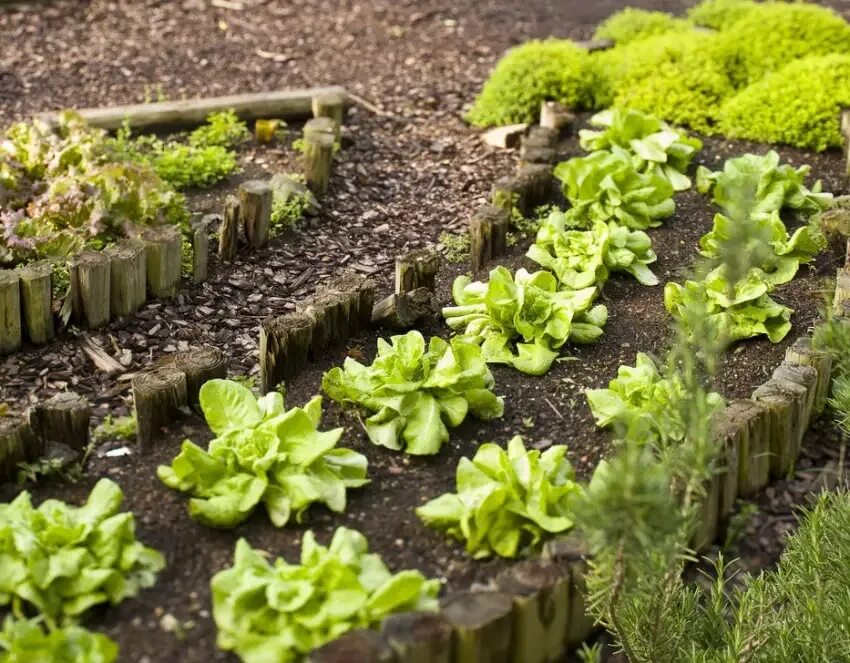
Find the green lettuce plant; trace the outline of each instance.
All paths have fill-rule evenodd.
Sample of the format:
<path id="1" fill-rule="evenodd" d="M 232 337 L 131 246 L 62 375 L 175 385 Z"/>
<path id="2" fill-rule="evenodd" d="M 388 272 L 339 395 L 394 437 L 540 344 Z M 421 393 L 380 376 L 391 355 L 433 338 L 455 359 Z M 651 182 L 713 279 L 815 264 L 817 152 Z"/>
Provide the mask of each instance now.
<path id="1" fill-rule="evenodd" d="M 0 636 L 0 663 L 113 663 L 118 657 L 118 646 L 105 635 L 94 633 L 80 627 L 72 626 L 45 631 L 39 619 L 21 620 L 9 616 L 4 620 Z"/>
<path id="2" fill-rule="evenodd" d="M 715 203 L 724 208 L 733 207 L 744 191 L 752 200 L 749 209 L 751 215 L 767 214 L 784 210 L 791 210 L 807 218 L 831 206 L 832 194 L 822 192 L 821 181 L 816 181 L 810 190 L 805 186 L 805 179 L 811 169 L 807 164 L 794 169 L 790 164 L 780 164 L 780 156 L 771 149 L 766 155 L 747 154 L 725 161 L 722 171 L 711 171 L 701 165 L 697 170 L 697 189 L 702 193 L 711 194 Z"/>
<path id="3" fill-rule="evenodd" d="M 340 428 L 324 432 L 317 430 L 321 417 L 321 397 L 312 398 L 304 407 L 285 410 L 283 396 L 278 392 L 272 392 L 258 399 L 245 387 L 230 380 L 210 380 L 200 389 L 200 404 L 210 428 L 216 435 L 206 451 L 188 440 L 184 441 L 180 453 L 169 466 L 160 466 L 156 474 L 170 488 L 191 494 L 189 513 L 193 518 L 210 527 L 233 528 L 246 520 L 262 502 L 274 526 L 283 527 L 293 516 L 299 523 L 311 503 L 320 502 L 336 513 L 345 511 L 346 490 L 366 484 L 367 459 L 352 450 L 335 447 L 344 431 Z"/>
<path id="4" fill-rule="evenodd" d="M 671 216 L 675 210 L 672 185 L 663 177 L 654 173 L 641 173 L 636 170 L 630 158 L 622 153 L 616 154 L 601 150 L 584 157 L 574 158 L 558 164 L 554 170 L 555 177 L 561 181 L 564 194 L 572 206 L 566 213 L 567 219 L 573 226 L 587 225 L 594 221 L 614 221 L 631 229 L 642 230 L 661 225 L 662 219 Z"/>
<path id="5" fill-rule="evenodd" d="M 434 336 L 427 346 L 419 331 L 411 331 L 404 335 L 392 336 L 389 343 L 383 339 L 378 340 L 377 356 L 371 366 L 365 366 L 352 358 L 347 358 L 343 367 L 335 367 L 325 374 L 322 382 L 323 390 L 337 402 L 355 404 L 372 413 L 365 421 L 366 434 L 374 444 L 416 455 L 435 455 L 449 438 L 448 428 L 460 425 L 469 413 L 481 419 L 502 417 L 504 401 L 493 393 L 494 381 L 479 347 L 466 339 L 454 338 L 448 343 Z"/>
<path id="6" fill-rule="evenodd" d="M 525 269 L 518 270 L 515 277 L 506 269 L 500 266 L 491 271 L 488 282 L 473 282 L 464 274 L 454 281 L 452 290 L 455 306 L 444 308 L 442 312 L 447 324 L 467 341 L 480 345 L 483 358 L 487 363 L 505 363 L 525 373 L 539 375 L 546 373 L 566 342 L 590 343 L 598 339 L 607 320 L 607 310 L 603 305 L 591 306 L 599 290 L 594 286 L 576 290 L 560 290 L 556 276 L 544 270 L 529 274 Z"/>
<path id="7" fill-rule="evenodd" d="M 572 529 L 571 504 L 584 491 L 575 480 L 573 468 L 566 457 L 567 447 L 563 445 L 552 446 L 543 453 L 537 450 L 526 450 L 521 437 L 517 436 L 509 441 L 506 450 L 493 443 L 481 445 L 472 459 L 461 458 L 456 471 L 456 493 L 447 493 L 416 509 L 416 513 L 427 526 L 445 531 L 450 536 L 466 543 L 466 552 L 476 559 L 497 556 L 512 558 L 538 551 L 546 539 Z"/>
<path id="8" fill-rule="evenodd" d="M 657 174 L 665 178 L 672 186 L 674 191 L 684 191 L 692 185 L 686 174 L 691 161 L 702 146 L 702 142 L 675 129 L 652 115 L 631 109 L 612 108 L 596 114 L 590 118 L 590 124 L 599 130 L 581 129 L 579 133 L 581 147 L 587 151 L 604 150 L 617 151 L 624 150 L 632 160 L 635 169 L 641 173 Z"/>
<path id="9" fill-rule="evenodd" d="M 34 509 L 28 492 L 22 492 L 12 503 L 0 504 L 0 606 L 11 605 L 19 615 L 23 603 L 30 606 L 44 617 L 48 625 L 73 623 L 92 607 L 104 603 L 115 605 L 154 584 L 157 573 L 165 567 L 163 556 L 136 540 L 133 513 L 119 513 L 123 495 L 118 485 L 107 479 L 102 479 L 94 486 L 85 505 L 77 508 L 50 498 Z"/>
<path id="10" fill-rule="evenodd" d="M 611 427 L 616 428 L 619 438 L 623 439 L 670 442 L 684 440 L 687 427 L 681 415 L 679 404 L 687 395 L 684 384 L 677 374 L 671 377 L 663 375 L 651 357 L 644 353 L 638 353 L 634 366 L 620 365 L 617 377 L 610 381 L 607 388 L 586 390 L 585 394 L 597 425 L 604 428 Z M 716 409 L 722 408 L 726 402 L 718 393 L 708 393 L 709 404 Z"/>
<path id="11" fill-rule="evenodd" d="M 651 240 L 645 232 L 628 229 L 613 222 L 596 221 L 589 230 L 570 229 L 564 212 L 556 211 L 550 214 L 540 227 L 535 240 L 526 254 L 528 258 L 555 274 L 562 288 L 576 290 L 602 284 L 607 280 L 609 271 L 630 273 L 642 284 L 652 286 L 659 282 L 647 265 L 658 259 L 651 247 Z"/>
<path id="12" fill-rule="evenodd" d="M 354 629 L 376 626 L 390 613 L 413 610 L 436 611 L 440 581 L 427 579 L 417 571 L 410 570 L 392 574 L 377 554 L 369 554 L 366 538 L 356 531 L 340 527 L 336 531 L 328 548 L 318 545 L 311 530 L 303 536 L 300 564 L 291 564 L 280 558 L 270 564 L 265 555 L 251 547 L 243 538 L 236 545 L 233 566 L 216 574 L 211 581 L 213 615 L 218 631 L 217 644 L 222 650 L 235 652 L 244 663 L 294 663 L 314 649 Z"/>

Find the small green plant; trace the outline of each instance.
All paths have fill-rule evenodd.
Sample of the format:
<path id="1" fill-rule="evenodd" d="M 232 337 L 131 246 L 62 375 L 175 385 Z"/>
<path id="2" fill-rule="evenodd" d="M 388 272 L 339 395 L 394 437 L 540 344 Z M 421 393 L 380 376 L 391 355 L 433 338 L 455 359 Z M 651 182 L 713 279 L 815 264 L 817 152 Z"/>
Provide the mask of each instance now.
<path id="1" fill-rule="evenodd" d="M 457 234 L 444 231 L 439 235 L 439 244 L 443 249 L 442 253 L 446 260 L 451 263 L 458 264 L 463 263 L 469 260 L 471 241 L 468 234 Z"/>
<path id="2" fill-rule="evenodd" d="M 494 380 L 478 347 L 467 340 L 455 338 L 448 343 L 434 336 L 427 346 L 419 331 L 410 331 L 406 335 L 392 336 L 389 343 L 383 339 L 378 339 L 378 355 L 371 366 L 365 366 L 351 357 L 345 359 L 344 367 L 335 367 L 325 374 L 322 382 L 323 390 L 337 402 L 359 405 L 372 414 L 365 421 L 366 432 L 374 444 L 416 455 L 435 455 L 449 438 L 448 427 L 460 426 L 469 412 L 481 420 L 502 417 L 504 401 L 493 393 Z"/>
<path id="3" fill-rule="evenodd" d="M 376 626 L 391 613 L 414 610 L 436 611 L 440 581 L 426 579 L 420 572 L 410 570 L 392 574 L 378 555 L 369 553 L 366 538 L 356 531 L 341 527 L 336 530 L 328 548 L 318 545 L 311 530 L 304 534 L 299 564 L 291 564 L 280 558 L 270 565 L 263 553 L 253 549 L 243 538 L 237 542 L 233 566 L 217 573 L 211 580 L 213 615 L 218 631 L 217 643 L 220 649 L 234 652 L 246 663 L 294 663 L 316 648 L 354 629 Z"/>
<path id="4" fill-rule="evenodd" d="M 567 446 L 555 445 L 544 451 L 526 450 L 521 437 L 517 436 L 509 441 L 506 450 L 493 443 L 481 445 L 472 459 L 461 458 L 456 471 L 456 493 L 447 493 L 416 509 L 416 514 L 430 527 L 446 531 L 448 535 L 465 543 L 467 553 L 477 560 L 495 555 L 511 558 L 539 551 L 545 539 L 572 529 L 571 504 L 583 490 L 575 481 L 573 469 L 566 457 Z"/>
<path id="5" fill-rule="evenodd" d="M 340 428 L 321 433 L 317 428 L 321 418 L 321 397 L 315 397 L 303 407 L 285 410 L 283 396 L 277 392 L 272 392 L 258 399 L 246 388 L 231 381 L 215 379 L 205 383 L 200 390 L 200 405 L 208 424 L 217 437 L 210 442 L 208 452 L 187 440 L 170 466 L 159 466 L 157 476 L 170 488 L 192 494 L 188 511 L 193 518 L 210 527 L 233 528 L 246 520 L 262 502 L 274 526 L 283 527 L 294 517 L 299 523 L 312 502 L 321 502 L 334 512 L 343 512 L 346 504 L 346 489 L 366 485 L 367 459 L 359 453 L 336 446 L 344 430 Z"/>
<path id="6" fill-rule="evenodd" d="M 77 483 L 83 477 L 82 466 L 78 463 L 68 463 L 64 458 L 40 458 L 33 462 L 19 462 L 18 465 L 17 484 L 24 484 L 28 482 L 36 482 L 42 479 L 57 478 L 68 483 Z"/>
<path id="7" fill-rule="evenodd" d="M 114 417 L 108 413 L 99 425 L 93 430 L 93 438 L 98 442 L 109 440 L 131 440 L 135 438 L 137 430 L 135 413 L 124 416 Z"/>
<path id="8" fill-rule="evenodd" d="M 117 660 L 118 646 L 106 636 L 88 631 L 80 627 L 70 626 L 46 630 L 40 620 L 36 619 L 31 620 L 17 619 L 9 615 L 4 621 L 0 636 L 0 663 L 112 663 Z"/>
<path id="9" fill-rule="evenodd" d="M 241 121 L 233 110 L 213 113 L 208 116 L 206 124 L 192 131 L 188 138 L 189 144 L 195 147 L 205 147 L 216 146 L 232 149 L 250 139 L 251 135 L 245 123 Z"/>
<path id="10" fill-rule="evenodd" d="M 312 192 L 301 182 L 290 175 L 274 175 L 270 181 L 273 195 L 272 204 L 270 234 L 276 235 L 285 230 L 294 228 L 298 222 L 302 220 L 307 213 L 313 213 L 319 209 L 319 203 Z"/>
<path id="11" fill-rule="evenodd" d="M 673 17 L 669 14 L 658 11 L 650 11 L 637 8 L 628 7 L 613 14 L 600 24 L 594 34 L 594 39 L 602 40 L 609 39 L 618 44 L 624 44 L 660 34 L 676 31 L 689 30 L 691 26 L 687 21 Z"/>

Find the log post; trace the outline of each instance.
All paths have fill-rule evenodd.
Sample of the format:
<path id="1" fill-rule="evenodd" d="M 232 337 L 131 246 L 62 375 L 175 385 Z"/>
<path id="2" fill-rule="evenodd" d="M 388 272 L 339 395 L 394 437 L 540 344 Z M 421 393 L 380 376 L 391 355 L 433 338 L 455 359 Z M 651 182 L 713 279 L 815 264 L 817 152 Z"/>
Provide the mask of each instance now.
<path id="1" fill-rule="evenodd" d="M 272 195 L 271 187 L 268 182 L 257 180 L 251 180 L 240 185 L 239 190 L 240 212 L 241 224 L 244 229 L 248 244 L 255 249 L 261 248 L 267 244 L 271 217 Z"/>
<path id="2" fill-rule="evenodd" d="M 0 270 L 0 355 L 10 354 L 20 349 L 22 342 L 21 298 L 20 289 L 20 278 L 18 272 L 11 270 Z"/>
<path id="3" fill-rule="evenodd" d="M 280 383 L 293 377 L 306 365 L 312 337 L 313 318 L 302 313 L 295 313 L 276 317 L 267 318 L 261 325 L 259 346 L 261 391 L 265 393 L 275 390 Z"/>
<path id="4" fill-rule="evenodd" d="M 192 224 L 192 278 L 193 284 L 197 285 L 206 281 L 208 277 L 208 272 L 210 232 L 210 228 L 214 220 L 218 219 L 217 215 L 205 215 Z"/>
<path id="5" fill-rule="evenodd" d="M 396 657 L 389 643 L 377 632 L 365 629 L 358 629 L 347 633 L 315 650 L 308 655 L 306 663 L 396 663 Z"/>
<path id="6" fill-rule="evenodd" d="M 774 370 L 772 378 L 787 381 L 801 386 L 806 389 L 805 398 L 802 404 L 801 424 L 799 428 L 797 440 L 797 452 L 798 454 L 804 437 L 813 417 L 818 386 L 818 372 L 814 367 L 798 365 L 784 362 Z"/>
<path id="7" fill-rule="evenodd" d="M 556 159 L 556 151 L 558 140 L 558 131 L 556 130 L 541 126 L 535 126 L 530 129 L 528 134 L 523 137 L 520 152 L 520 165 L 531 164 L 546 164 L 553 165 Z"/>
<path id="8" fill-rule="evenodd" d="M 327 192 L 333 158 L 334 140 L 333 134 L 315 131 L 307 132 L 305 127 L 304 138 L 304 165 L 305 181 L 308 187 L 316 196 L 321 197 Z"/>
<path id="9" fill-rule="evenodd" d="M 179 230 L 173 226 L 161 226 L 145 229 L 143 236 L 146 248 L 146 275 L 148 291 L 153 298 L 173 297 L 180 283 L 182 263 L 182 236 Z"/>
<path id="10" fill-rule="evenodd" d="M 511 596 L 501 592 L 468 592 L 452 593 L 441 601 L 441 612 L 454 629 L 453 663 L 502 663 L 512 660 L 513 642 L 513 605 Z"/>
<path id="11" fill-rule="evenodd" d="M 760 386 L 753 392 L 753 399 L 764 407 L 768 413 L 768 434 L 770 457 L 770 476 L 776 479 L 786 477 L 793 467 L 796 459 L 797 441 L 806 394 L 804 388 L 787 382 L 771 379 Z"/>
<path id="12" fill-rule="evenodd" d="M 328 302 L 322 301 L 322 297 L 317 296 L 309 300 L 308 304 L 299 312 L 311 318 L 311 326 L 310 353 L 314 359 L 318 358 L 319 354 L 332 344 L 332 339 L 333 311 L 329 310 Z"/>
<path id="13" fill-rule="evenodd" d="M 420 288 L 408 293 L 393 294 L 375 303 L 371 319 L 373 325 L 400 330 L 409 329 L 428 316 L 433 315 L 437 308 L 433 291 L 424 288 Z"/>
<path id="14" fill-rule="evenodd" d="M 28 336 L 31 342 L 37 345 L 43 345 L 54 339 L 54 331 L 52 307 L 52 264 L 44 259 L 25 266 L 19 271 L 23 318 Z"/>
<path id="15" fill-rule="evenodd" d="M 347 294 L 330 291 L 326 291 L 312 298 L 303 313 L 310 316 L 312 320 L 312 327 L 310 347 L 311 354 L 315 358 L 320 351 L 326 347 L 344 342 L 349 336 L 349 325 L 351 301 Z M 313 346 L 314 342 L 319 344 L 318 348 Z"/>
<path id="16" fill-rule="evenodd" d="M 717 474 L 719 481 L 718 518 L 719 525 L 724 525 L 727 518 L 734 511 L 734 507 L 738 494 L 738 477 L 740 469 L 740 448 L 742 429 L 738 422 L 729 420 L 724 410 L 722 419 L 717 427 L 717 436 L 720 448 L 719 463 Z"/>
<path id="17" fill-rule="evenodd" d="M 178 353 L 174 358 L 174 366 L 185 374 L 186 384 L 187 403 L 195 408 L 199 403 L 199 392 L 204 383 L 213 379 L 224 379 L 227 375 L 227 359 L 224 353 L 218 348 L 210 346 L 203 346 Z"/>
<path id="18" fill-rule="evenodd" d="M 817 372 L 817 382 L 813 407 L 813 414 L 817 415 L 823 412 L 828 398 L 831 376 L 831 356 L 813 349 L 811 337 L 801 336 L 786 350 L 785 361 L 790 364 L 801 366 L 813 366 Z"/>
<path id="19" fill-rule="evenodd" d="M 349 271 L 331 279 L 327 285 L 329 291 L 345 295 L 349 301 L 349 332 L 353 333 L 367 328 L 370 322 L 374 303 L 374 282 L 361 274 L 353 271 Z"/>
<path id="20" fill-rule="evenodd" d="M 339 143 L 341 127 L 343 122 L 345 95 L 338 93 L 326 93 L 313 97 L 312 102 L 312 109 L 314 117 L 327 117 L 334 121 L 334 132 L 335 140 Z"/>
<path id="21" fill-rule="evenodd" d="M 572 534 L 549 541 L 544 545 L 543 554 L 544 558 L 553 560 L 570 573 L 570 605 L 569 618 L 567 622 L 567 644 L 570 648 L 578 646 L 588 638 L 595 628 L 594 620 L 587 614 L 585 598 L 588 549 L 586 544 L 577 534 Z"/>
<path id="22" fill-rule="evenodd" d="M 147 267 L 145 242 L 135 239 L 127 239 L 108 247 L 105 251 L 110 259 L 110 318 L 115 319 L 130 315 L 139 309 L 146 300 Z"/>
<path id="23" fill-rule="evenodd" d="M 707 549 L 717 537 L 719 521 L 719 511 L 722 487 L 721 476 L 715 471 L 705 484 L 705 492 L 700 503 L 697 515 L 697 520 L 691 543 L 691 548 L 698 553 Z"/>
<path id="24" fill-rule="evenodd" d="M 493 184 L 491 190 L 491 204 L 495 207 L 506 210 L 509 216 L 514 207 L 523 210 L 525 203 L 524 198 L 525 190 L 521 181 L 514 176 L 508 176 L 497 179 Z"/>
<path id="25" fill-rule="evenodd" d="M 381 627 L 382 634 L 396 654 L 397 663 L 452 663 L 451 654 L 452 628 L 448 621 L 439 613 L 419 612 L 408 612 L 391 615 L 385 619 Z"/>
<path id="26" fill-rule="evenodd" d="M 429 248 L 410 252 L 403 256 L 396 259 L 395 266 L 395 293 L 399 294 L 423 287 L 433 291 L 436 284 L 436 276 L 440 266 L 440 259 L 438 254 Z"/>
<path id="27" fill-rule="evenodd" d="M 482 269 L 489 260 L 497 258 L 505 254 L 507 247 L 507 232 L 510 221 L 510 210 L 502 207 L 485 204 L 478 208 L 469 222 L 470 242 L 470 251 L 473 273 Z"/>
<path id="28" fill-rule="evenodd" d="M 570 603 L 570 575 L 568 570 L 551 560 L 538 558 L 523 561 L 513 565 L 496 578 L 496 585 L 499 590 L 513 597 L 513 614 L 514 638 L 512 662 L 517 663 L 546 663 L 560 659 L 566 650 Z"/>
<path id="29" fill-rule="evenodd" d="M 538 163 L 520 165 L 516 176 L 524 192 L 521 198 L 523 205 L 519 210 L 527 217 L 531 216 L 537 207 L 550 201 L 553 178 L 553 169 L 550 164 Z"/>
<path id="30" fill-rule="evenodd" d="M 728 422 L 739 429 L 738 445 L 739 453 L 738 496 L 743 497 L 750 497 L 766 486 L 769 480 L 771 456 L 770 439 L 771 431 L 769 413 L 764 404 L 754 400 L 741 399 L 731 402 L 726 409 L 726 417 Z"/>
<path id="31" fill-rule="evenodd" d="M 64 444 L 77 451 L 83 451 L 89 443 L 91 408 L 89 401 L 84 397 L 72 392 L 63 392 L 55 395 L 46 401 L 38 403 L 30 410 L 29 417 L 30 426 L 43 445 L 48 442 L 58 442 Z"/>
<path id="32" fill-rule="evenodd" d="M 8 416 L 0 418 L 0 483 L 13 481 L 17 478 L 18 463 L 36 460 L 41 454 L 41 449 L 37 439 L 33 434 L 27 421 L 19 417 Z"/>
<path id="33" fill-rule="evenodd" d="M 235 196 L 229 195 L 225 198 L 223 218 L 219 233 L 219 258 L 226 262 L 231 261 L 236 258 L 239 236 L 240 206 L 239 200 Z"/>
<path id="34" fill-rule="evenodd" d="M 575 121 L 575 117 L 564 104 L 554 101 L 544 101 L 541 106 L 540 121 L 540 126 L 555 130 L 560 137 L 569 134 Z"/>
<path id="35" fill-rule="evenodd" d="M 181 407 L 187 405 L 187 395 L 186 376 L 182 371 L 174 367 L 164 366 L 137 374 L 131 381 L 137 428 L 137 439 L 144 454 L 151 450 L 156 439 L 161 433 L 162 427 L 172 421 Z"/>
<path id="36" fill-rule="evenodd" d="M 837 270 L 836 283 L 833 304 L 833 311 L 837 316 L 842 313 L 843 304 L 850 301 L 850 270 L 846 267 Z"/>
<path id="37" fill-rule="evenodd" d="M 91 250 L 81 252 L 70 262 L 70 289 L 75 319 L 90 329 L 96 329 L 106 325 L 110 322 L 111 282 L 111 264 L 109 255 L 104 252 Z"/>
<path id="38" fill-rule="evenodd" d="M 842 110 L 840 118 L 840 122 L 842 133 L 844 140 L 845 166 L 845 175 L 850 176 L 850 111 L 846 110 Z"/>

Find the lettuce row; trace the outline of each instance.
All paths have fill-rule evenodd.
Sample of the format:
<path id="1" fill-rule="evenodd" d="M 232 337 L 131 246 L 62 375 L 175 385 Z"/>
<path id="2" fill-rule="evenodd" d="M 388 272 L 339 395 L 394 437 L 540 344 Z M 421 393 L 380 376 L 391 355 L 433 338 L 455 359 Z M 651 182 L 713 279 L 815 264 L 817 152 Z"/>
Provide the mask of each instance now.
<path id="1" fill-rule="evenodd" d="M 545 271 L 530 273 L 523 269 L 518 270 L 514 278 L 506 268 L 500 266 L 491 271 L 489 282 L 472 282 L 468 276 L 459 276 L 454 282 L 452 290 L 455 306 L 444 308 L 442 312 L 447 324 L 467 341 L 480 345 L 483 358 L 487 363 L 505 363 L 527 374 L 538 375 L 546 373 L 566 342 L 591 343 L 598 339 L 607 320 L 607 310 L 603 305 L 591 306 L 598 292 L 595 286 L 574 290 L 560 290 L 555 275 Z"/>
<path id="2" fill-rule="evenodd" d="M 244 386 L 227 380 L 210 380 L 200 390 L 200 404 L 210 428 L 217 436 L 205 451 L 190 441 L 184 441 L 180 453 L 169 466 L 160 466 L 156 474 L 170 488 L 191 494 L 189 514 L 207 527 L 233 528 L 246 520 L 262 502 L 274 526 L 283 527 L 293 516 L 298 523 L 313 502 L 323 503 L 334 512 L 343 512 L 346 504 L 346 489 L 366 485 L 367 459 L 352 450 L 336 447 L 344 430 L 340 428 L 325 432 L 317 430 L 321 417 L 321 397 L 312 398 L 304 407 L 285 410 L 283 396 L 275 391 L 258 399 Z"/>
<path id="3" fill-rule="evenodd" d="M 590 118 L 590 124 L 600 130 L 581 129 L 579 133 L 581 147 L 587 151 L 606 150 L 623 153 L 632 160 L 632 164 L 639 173 L 657 174 L 667 180 L 675 191 L 682 191 L 690 188 L 691 182 L 686 173 L 693 158 L 702 147 L 702 142 L 679 131 L 654 116 L 632 109 L 612 108 L 596 114 Z"/>
<path id="4" fill-rule="evenodd" d="M 37 508 L 33 508 L 29 492 L 22 492 L 12 503 L 0 504 L 0 606 L 12 605 L 16 610 L 23 602 L 35 609 L 51 624 L 73 624 L 90 608 L 103 603 L 117 604 L 155 583 L 157 573 L 166 566 L 161 554 L 136 540 L 133 513 L 118 513 L 124 496 L 118 485 L 107 479 L 102 479 L 94 486 L 84 506 L 74 507 L 57 500 L 46 500 Z"/>
<path id="5" fill-rule="evenodd" d="M 583 491 L 575 481 L 573 468 L 566 457 L 567 446 L 556 445 L 543 452 L 525 449 L 522 438 L 518 436 L 510 440 L 506 450 L 493 443 L 481 444 L 472 460 L 462 457 L 456 471 L 456 493 L 447 493 L 416 509 L 417 514 L 427 526 L 446 531 L 448 535 L 466 543 L 466 550 L 475 560 L 495 555 L 510 558 L 538 550 L 547 537 L 572 529 L 571 504 Z"/>
<path id="6" fill-rule="evenodd" d="M 598 427 L 614 427 L 622 438 L 652 441 L 670 440 L 681 441 L 685 435 L 685 424 L 681 418 L 677 404 L 688 396 L 679 377 L 666 377 L 662 375 L 652 358 L 645 353 L 638 353 L 634 366 L 621 366 L 615 379 L 611 380 L 607 388 L 586 390 L 585 394 Z M 718 393 L 710 393 L 709 402 L 718 409 L 725 405 L 724 399 Z"/>
<path id="7" fill-rule="evenodd" d="M 391 337 L 389 342 L 379 338 L 377 356 L 371 366 L 365 366 L 352 358 L 347 358 L 343 367 L 335 367 L 324 375 L 322 385 L 325 392 L 337 402 L 357 404 L 373 414 L 365 420 L 366 433 L 374 444 L 416 455 L 435 455 L 449 438 L 448 427 L 460 426 L 468 412 L 481 419 L 502 417 L 504 401 L 493 393 L 494 381 L 480 349 L 468 339 L 455 338 L 449 343 L 437 337 L 432 338 L 427 347 L 421 334 L 415 330 L 406 334 Z"/>
<path id="8" fill-rule="evenodd" d="M 109 638 L 101 634 L 93 633 L 81 627 L 71 626 L 46 631 L 38 619 L 28 620 L 18 620 L 10 616 L 5 619 L 0 634 L 0 663 L 113 663 L 118 657 L 118 646 Z"/>
<path id="9" fill-rule="evenodd" d="M 340 527 L 336 531 L 328 548 L 318 545 L 311 530 L 303 536 L 300 564 L 291 564 L 279 558 L 271 565 L 262 552 L 252 549 L 245 539 L 240 539 L 236 546 L 233 566 L 216 574 L 211 581 L 213 615 L 218 631 L 217 644 L 222 650 L 233 651 L 246 663 L 295 663 L 312 650 L 354 629 L 375 626 L 388 614 L 410 610 L 436 611 L 440 581 L 427 579 L 418 571 L 405 571 L 392 575 L 378 555 L 369 553 L 366 538 L 356 531 Z"/>
<path id="10" fill-rule="evenodd" d="M 605 283 L 610 272 L 626 272 L 634 276 L 640 283 L 650 286 L 658 284 L 658 280 L 648 267 L 658 258 L 651 247 L 651 240 L 645 232 L 628 229 L 613 222 L 595 221 L 589 230 L 570 229 L 563 211 L 556 211 L 551 213 L 541 225 L 534 242 L 526 253 L 527 257 L 555 274 L 562 288 L 576 290 Z"/>

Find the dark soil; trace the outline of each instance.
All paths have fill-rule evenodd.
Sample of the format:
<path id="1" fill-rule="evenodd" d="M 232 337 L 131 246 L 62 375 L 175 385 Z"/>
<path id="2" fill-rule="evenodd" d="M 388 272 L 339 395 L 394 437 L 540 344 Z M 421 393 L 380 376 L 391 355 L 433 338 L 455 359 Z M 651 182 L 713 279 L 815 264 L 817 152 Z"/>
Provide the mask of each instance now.
<path id="1" fill-rule="evenodd" d="M 385 110 L 379 115 L 356 105 L 346 119 L 350 145 L 340 152 L 322 213 L 267 249 L 226 266 L 214 265 L 209 283 L 184 290 L 172 301 L 150 302 L 136 318 L 90 335 L 128 368 L 118 379 L 96 372 L 72 334 L 44 349 L 32 349 L 0 361 L 0 399 L 19 409 L 68 387 L 87 395 L 95 405 L 96 418 L 129 412 L 129 376 L 165 355 L 192 345 L 213 344 L 226 351 L 232 376 L 256 374 L 258 327 L 260 319 L 292 309 L 342 267 L 373 275 L 383 293 L 389 290 L 393 259 L 403 251 L 433 243 L 442 230 L 461 230 L 473 209 L 486 200 L 491 181 L 512 169 L 517 155 L 485 147 L 459 116 L 500 52 L 515 42 L 550 34 L 588 39 L 595 24 L 624 3 L 475 1 L 334 2 L 319 0 L 285 3 L 241 1 L 242 10 L 220 9 L 200 0 L 96 2 L 64 1 L 0 8 L 0 124 L 54 107 L 97 105 L 142 100 L 146 88 L 161 86 L 168 99 L 338 82 Z M 506 398 L 505 417 L 499 421 L 463 423 L 437 458 L 411 458 L 369 445 L 355 417 L 326 401 L 324 427 L 346 426 L 343 443 L 369 456 L 371 485 L 351 493 L 344 516 L 311 509 L 304 526 L 275 529 L 262 512 L 232 533 L 205 529 L 188 518 L 185 497 L 167 490 L 155 477 L 156 466 L 170 461 L 185 436 L 202 443 L 210 437 L 202 421 L 189 417 L 175 424 L 150 456 L 103 457 L 102 453 L 124 443 L 105 444 L 89 466 L 89 478 L 74 486 L 46 483 L 31 487 L 37 499 L 53 495 L 80 502 L 99 476 L 118 480 L 137 519 L 139 538 L 165 552 L 169 565 L 156 587 L 123 605 L 96 613 L 89 624 L 119 640 L 124 661 L 190 661 L 235 660 L 215 649 L 215 627 L 210 617 L 209 578 L 230 563 L 235 539 L 244 535 L 255 547 L 293 559 L 308 525 L 324 542 L 339 524 L 359 528 L 393 568 L 416 567 L 458 589 L 490 579 L 506 562 L 470 562 L 459 545 L 422 526 L 411 512 L 416 505 L 453 488 L 456 462 L 483 441 L 505 442 L 516 433 L 537 447 L 566 442 L 578 474 L 585 478 L 608 448 L 608 434 L 595 428 L 581 391 L 606 384 L 639 351 L 661 353 L 668 338 L 669 317 L 662 304 L 662 287 L 646 288 L 627 277 L 613 276 L 602 295 L 611 317 L 598 344 L 575 349 L 545 377 L 533 378 L 496 366 L 497 392 Z M 779 363 L 788 344 L 810 327 L 823 300 L 823 279 L 834 274 L 841 254 L 826 253 L 774 297 L 794 309 L 794 329 L 781 345 L 755 339 L 735 346 L 719 377 L 718 388 L 729 397 L 746 397 Z M 714 210 L 701 195 L 691 190 L 677 196 L 678 212 L 651 235 L 660 260 L 652 267 L 662 282 L 677 278 L 694 258 L 697 239 L 710 228 Z M 249 148 L 240 156 L 245 173 L 216 189 L 190 196 L 197 211 L 218 211 L 223 196 L 240 179 L 293 168 L 291 152 Z M 341 363 L 349 351 L 371 360 L 378 332 L 372 332 L 323 357 L 289 385 L 289 404 L 301 404 L 318 391 L 322 372 Z M 782 148 L 783 159 L 810 165 L 829 191 L 847 193 L 840 153 L 815 155 Z M 783 539 L 770 521 L 755 519 L 741 551 L 758 566 L 774 559 Z M 699 158 L 711 168 L 744 151 L 764 152 L 768 147 L 711 139 Z M 800 502 L 811 483 L 775 484 L 761 513 Z M 162 632 L 160 620 L 166 614 L 195 624 L 182 640 Z M 451 279 L 466 267 L 447 266 L 438 287 L 441 303 L 448 303 Z M 806 482 L 824 458 L 804 455 L 797 481 Z M 677 12 L 690 2 L 630 2 Z M 522 241 L 504 263 L 512 268 L 525 264 Z M 446 327 L 433 320 L 422 333 L 446 335 Z M 564 146 L 565 157 L 579 153 L 574 139 Z M 278 63 L 260 53 L 279 53 Z"/>

